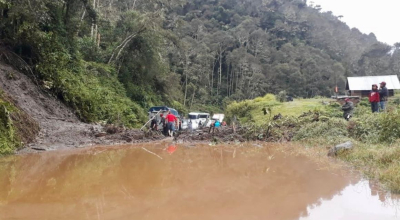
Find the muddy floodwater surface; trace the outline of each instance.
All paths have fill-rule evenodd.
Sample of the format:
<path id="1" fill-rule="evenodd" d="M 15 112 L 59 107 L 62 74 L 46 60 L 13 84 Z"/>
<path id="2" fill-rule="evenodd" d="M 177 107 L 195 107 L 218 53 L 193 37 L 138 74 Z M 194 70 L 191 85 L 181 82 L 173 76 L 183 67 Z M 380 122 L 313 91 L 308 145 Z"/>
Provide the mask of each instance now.
<path id="1" fill-rule="evenodd" d="M 279 220 L 340 219 L 344 220 L 363 219 L 400 219 L 400 202 L 395 196 L 381 190 L 371 183 L 356 177 L 344 168 L 333 167 L 294 153 L 279 146 L 250 144 L 231 146 L 190 145 L 186 144 L 174 145 L 164 142 L 148 144 L 113 147 L 98 147 L 73 151 L 23 155 L 0 158 L 0 219 L 89 219 L 98 220 L 109 219 L 192 220 L 230 220 L 275 219 Z"/>

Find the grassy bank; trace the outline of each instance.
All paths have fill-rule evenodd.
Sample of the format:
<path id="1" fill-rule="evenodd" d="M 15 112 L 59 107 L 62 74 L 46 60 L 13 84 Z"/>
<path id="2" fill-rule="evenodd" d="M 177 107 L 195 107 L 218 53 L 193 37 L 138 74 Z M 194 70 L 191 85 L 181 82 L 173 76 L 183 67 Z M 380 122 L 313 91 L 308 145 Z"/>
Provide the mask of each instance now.
<path id="1" fill-rule="evenodd" d="M 35 121 L 33 120 L 26 114 L 20 110 L 13 104 L 12 100 L 8 97 L 0 90 L 0 155 L 5 154 L 10 154 L 14 152 L 17 148 L 22 147 L 24 143 L 28 143 L 34 140 L 39 131 L 39 127 Z"/>
<path id="2" fill-rule="evenodd" d="M 246 136 L 249 140 L 276 141 L 294 141 L 306 147 L 328 149 L 338 144 L 352 140 L 354 147 L 351 151 L 339 152 L 338 158 L 351 164 L 356 168 L 362 171 L 369 178 L 378 180 L 392 192 L 400 193 L 400 112 L 397 105 L 397 97 L 390 100 L 387 113 L 374 114 L 370 113 L 368 100 L 362 100 L 356 107 L 352 120 L 348 122 L 343 119 L 340 105 L 333 100 L 325 98 L 309 99 L 299 99 L 292 102 L 278 102 L 273 95 L 267 95 L 263 97 L 232 104 L 227 107 L 228 120 L 235 115 L 243 126 L 247 127 Z M 280 113 L 281 117 L 277 117 Z"/>

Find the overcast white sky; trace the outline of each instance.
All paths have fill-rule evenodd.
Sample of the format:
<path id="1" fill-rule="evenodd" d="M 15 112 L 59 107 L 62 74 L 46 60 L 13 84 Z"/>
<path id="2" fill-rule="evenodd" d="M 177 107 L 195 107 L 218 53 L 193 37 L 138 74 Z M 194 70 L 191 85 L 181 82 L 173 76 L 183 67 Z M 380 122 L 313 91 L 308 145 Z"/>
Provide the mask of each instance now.
<path id="1" fill-rule="evenodd" d="M 368 34 L 372 32 L 374 33 L 379 41 L 392 45 L 397 42 L 400 42 L 400 0 L 308 0 L 308 4 L 314 1 L 314 5 L 321 5 L 323 11 L 332 11 L 335 16 L 343 15 L 342 21 L 349 25 L 351 28 L 355 27 L 364 33 Z"/>

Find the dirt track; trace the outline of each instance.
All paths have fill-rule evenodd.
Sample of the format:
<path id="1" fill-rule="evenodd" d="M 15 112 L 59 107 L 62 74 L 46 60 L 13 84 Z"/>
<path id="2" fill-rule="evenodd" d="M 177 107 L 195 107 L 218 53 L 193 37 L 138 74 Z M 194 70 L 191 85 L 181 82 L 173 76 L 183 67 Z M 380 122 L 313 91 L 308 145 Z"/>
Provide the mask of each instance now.
<path id="1" fill-rule="evenodd" d="M 40 89 L 30 78 L 9 66 L 0 63 L 0 88 L 10 96 L 15 102 L 18 107 L 24 111 L 40 124 L 40 133 L 34 142 L 30 143 L 18 153 L 25 153 L 73 148 L 77 148 L 94 145 L 106 145 L 147 142 L 164 139 L 165 137 L 159 133 L 151 132 L 147 133 L 137 130 L 126 130 L 115 128 L 105 128 L 101 125 L 89 124 L 81 122 L 76 116 L 72 110 L 54 97 Z M 207 129 L 194 132 L 183 131 L 174 139 L 180 142 L 203 141 L 243 141 L 243 138 L 237 135 L 233 135 L 231 129 L 227 128 L 222 128 L 213 135 L 208 133 Z"/>

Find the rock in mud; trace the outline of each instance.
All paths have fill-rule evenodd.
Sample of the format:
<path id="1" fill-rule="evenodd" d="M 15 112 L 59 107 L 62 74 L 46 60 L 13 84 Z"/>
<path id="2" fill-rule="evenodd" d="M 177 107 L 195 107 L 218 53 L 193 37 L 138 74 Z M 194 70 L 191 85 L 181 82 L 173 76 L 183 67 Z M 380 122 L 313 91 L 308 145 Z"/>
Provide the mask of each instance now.
<path id="1" fill-rule="evenodd" d="M 39 151 L 47 151 L 47 149 L 40 147 L 31 147 L 31 149 Z"/>
<path id="2" fill-rule="evenodd" d="M 98 137 L 103 137 L 107 135 L 107 134 L 108 133 L 103 132 L 95 134 L 95 137 L 100 138 Z"/>
<path id="3" fill-rule="evenodd" d="M 347 150 L 349 150 L 353 148 L 353 143 L 350 141 L 337 145 L 329 150 L 328 155 L 329 156 L 336 156 L 338 151 Z"/>

